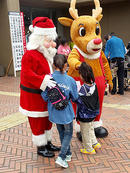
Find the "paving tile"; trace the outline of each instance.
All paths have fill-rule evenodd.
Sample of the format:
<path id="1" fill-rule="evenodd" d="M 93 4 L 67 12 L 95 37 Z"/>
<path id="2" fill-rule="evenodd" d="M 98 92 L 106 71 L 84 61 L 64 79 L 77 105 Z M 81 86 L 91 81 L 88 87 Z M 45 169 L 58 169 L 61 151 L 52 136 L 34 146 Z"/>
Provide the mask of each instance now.
<path id="1" fill-rule="evenodd" d="M 72 160 L 69 164 L 69 168 L 65 169 L 61 168 L 55 164 L 55 160 L 58 155 L 57 151 L 55 158 L 44 158 L 40 156 L 37 156 L 36 148 L 33 144 L 31 138 L 31 132 L 29 124 L 27 120 L 24 121 L 20 120 L 18 124 L 13 124 L 10 126 L 6 124 L 5 128 L 0 130 L 0 173 L 57 173 L 120 173 L 130 173 L 130 108 L 130 88 L 126 91 L 124 96 L 114 95 L 107 94 L 104 98 L 104 105 L 102 113 L 103 126 L 107 128 L 109 133 L 108 137 L 102 139 L 98 139 L 102 146 L 102 149 L 98 151 L 96 155 L 87 155 L 80 153 L 80 148 L 82 148 L 82 144 L 78 140 L 76 136 L 75 129 L 73 136 L 71 144 L 72 152 Z M 4 119 L 9 123 L 10 118 L 11 114 L 14 121 L 18 120 L 13 117 L 13 116 L 17 115 L 19 106 L 19 84 L 20 80 L 19 77 L 1 77 L 0 80 L 0 128 L 5 123 Z M 53 143 L 56 145 L 60 145 L 59 135 L 58 135 L 55 124 L 53 127 Z"/>

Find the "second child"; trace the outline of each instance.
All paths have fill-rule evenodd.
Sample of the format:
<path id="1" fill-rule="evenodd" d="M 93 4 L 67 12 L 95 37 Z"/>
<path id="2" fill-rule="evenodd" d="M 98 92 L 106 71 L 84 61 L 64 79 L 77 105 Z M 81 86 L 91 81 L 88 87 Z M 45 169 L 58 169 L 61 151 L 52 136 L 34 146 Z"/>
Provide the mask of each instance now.
<path id="1" fill-rule="evenodd" d="M 54 63 L 53 63 L 55 70 L 53 74 L 52 75 L 53 79 L 55 80 L 62 91 L 68 100 L 68 104 L 66 108 L 62 110 L 57 110 L 51 103 L 47 94 L 47 90 L 44 92 L 42 92 L 42 96 L 44 100 L 48 102 L 48 106 L 49 120 L 54 123 L 56 124 L 59 133 L 61 144 L 61 149 L 58 157 L 56 160 L 56 164 L 57 164 L 67 169 L 68 165 L 67 161 L 71 161 L 72 153 L 70 147 L 70 145 L 73 133 L 73 120 L 75 117 L 71 101 L 72 100 L 73 102 L 77 100 L 78 98 L 77 86 L 75 80 L 71 77 L 67 75 L 65 71 L 66 71 L 67 65 L 67 60 L 65 56 L 60 54 L 57 54 L 54 58 Z"/>
<path id="2" fill-rule="evenodd" d="M 81 87 L 79 93 L 79 98 L 77 102 L 78 107 L 77 112 L 77 120 L 80 121 L 80 127 L 82 136 L 83 144 L 84 149 L 81 149 L 81 152 L 87 154 L 96 154 L 96 149 L 101 148 L 101 146 L 98 142 L 95 135 L 93 124 L 94 119 L 95 119 L 99 112 L 99 101 L 97 88 L 94 77 L 93 72 L 91 67 L 84 62 L 80 65 L 79 69 L 79 73 L 81 78 L 84 83 Z"/>

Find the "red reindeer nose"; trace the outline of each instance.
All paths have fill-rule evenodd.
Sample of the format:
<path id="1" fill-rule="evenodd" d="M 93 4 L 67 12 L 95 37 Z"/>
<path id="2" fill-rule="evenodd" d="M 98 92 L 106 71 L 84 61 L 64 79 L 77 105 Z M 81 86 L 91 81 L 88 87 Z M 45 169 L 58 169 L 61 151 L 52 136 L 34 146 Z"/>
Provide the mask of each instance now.
<path id="1" fill-rule="evenodd" d="M 99 38 L 98 39 L 94 39 L 94 44 L 99 44 L 103 41 Z"/>

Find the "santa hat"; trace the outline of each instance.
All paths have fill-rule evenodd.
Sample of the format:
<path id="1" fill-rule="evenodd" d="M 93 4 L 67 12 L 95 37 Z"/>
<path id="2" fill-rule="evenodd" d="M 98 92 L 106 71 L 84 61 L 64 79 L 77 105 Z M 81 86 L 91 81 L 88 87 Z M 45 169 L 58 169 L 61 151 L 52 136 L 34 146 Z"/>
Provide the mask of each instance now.
<path id="1" fill-rule="evenodd" d="M 52 20 L 47 17 L 36 17 L 32 22 L 33 25 L 31 25 L 29 26 L 29 30 L 33 33 L 37 35 L 51 35 L 55 36 L 56 39 L 57 36 L 56 29 L 54 24 Z"/>

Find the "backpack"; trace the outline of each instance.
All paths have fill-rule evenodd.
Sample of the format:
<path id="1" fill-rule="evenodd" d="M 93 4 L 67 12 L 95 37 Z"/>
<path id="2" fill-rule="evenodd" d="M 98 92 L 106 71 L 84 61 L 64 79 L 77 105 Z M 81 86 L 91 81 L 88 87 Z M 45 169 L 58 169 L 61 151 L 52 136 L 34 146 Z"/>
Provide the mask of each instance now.
<path id="1" fill-rule="evenodd" d="M 69 101 L 68 101 L 66 97 L 63 93 L 57 83 L 56 86 L 52 88 L 48 88 L 48 90 L 47 94 L 49 99 L 51 103 L 55 108 L 57 110 L 62 110 L 66 108 L 68 104 Z"/>
<path id="2" fill-rule="evenodd" d="M 86 95 L 79 95 L 79 97 L 77 101 L 78 106 L 77 113 L 77 117 L 76 119 L 83 122 L 90 122 L 94 120 L 99 113 L 99 100 L 98 93 L 96 85 L 95 84 L 95 89 L 93 93 L 92 94 L 88 92 L 87 91 L 87 90 L 83 84 L 82 88 L 84 88 L 84 92 L 85 90 Z"/>

